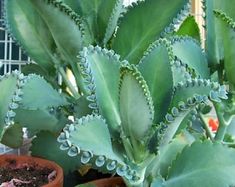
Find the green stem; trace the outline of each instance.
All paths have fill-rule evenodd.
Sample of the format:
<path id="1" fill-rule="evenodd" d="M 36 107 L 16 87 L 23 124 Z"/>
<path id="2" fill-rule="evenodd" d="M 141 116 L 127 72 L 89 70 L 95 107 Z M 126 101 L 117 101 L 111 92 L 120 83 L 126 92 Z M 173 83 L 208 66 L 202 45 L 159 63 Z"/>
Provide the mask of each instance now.
<path id="1" fill-rule="evenodd" d="M 128 158 L 132 161 L 134 161 L 133 150 L 132 146 L 129 140 L 125 135 L 121 135 L 121 137 L 123 144 L 124 148 Z"/>
<path id="2" fill-rule="evenodd" d="M 213 142 L 214 140 L 214 136 L 210 128 L 209 129 L 209 125 L 208 125 L 203 117 L 203 116 L 200 112 L 199 114 L 199 118 L 200 118 L 204 128 L 206 132 L 206 134 Z"/>
<path id="3" fill-rule="evenodd" d="M 219 127 L 216 134 L 215 139 L 217 141 L 222 142 L 224 138 L 227 128 L 227 126 L 224 119 L 223 114 L 224 114 L 221 104 L 218 103 L 214 103 L 214 105 L 217 116 L 219 123 Z"/>
<path id="4" fill-rule="evenodd" d="M 68 87 L 72 94 L 75 98 L 76 99 L 77 99 L 81 96 L 79 94 L 70 81 L 67 76 L 64 69 L 61 67 L 59 67 L 58 70 L 64 81 L 67 87 Z"/>
<path id="5" fill-rule="evenodd" d="M 222 60 L 220 60 L 220 64 L 218 66 L 218 70 L 217 68 L 218 73 L 219 83 L 222 84 L 224 83 L 224 76 L 223 72 L 224 68 L 224 61 Z"/>
<path id="6" fill-rule="evenodd" d="M 81 71 L 78 65 L 72 64 L 70 62 L 71 68 L 72 66 L 72 71 L 75 78 L 76 83 L 79 88 L 83 94 L 87 95 L 87 89 L 85 87 L 81 73 Z"/>

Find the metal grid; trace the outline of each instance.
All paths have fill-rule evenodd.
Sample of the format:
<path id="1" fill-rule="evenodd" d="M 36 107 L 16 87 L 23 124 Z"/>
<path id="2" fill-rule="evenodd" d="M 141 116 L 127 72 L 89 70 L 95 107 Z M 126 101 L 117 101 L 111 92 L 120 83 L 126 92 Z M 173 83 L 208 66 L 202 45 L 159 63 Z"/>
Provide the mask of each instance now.
<path id="1" fill-rule="evenodd" d="M 29 57 L 25 54 L 23 52 L 17 45 L 9 35 L 5 29 L 4 25 L 2 9 L 2 0 L 1 0 L 0 5 L 1 14 L 0 15 L 0 60 L 2 64 L 2 66 L 0 69 L 0 75 L 7 74 L 5 73 L 10 72 L 16 69 L 21 70 L 21 68 L 22 66 L 30 61 Z"/>

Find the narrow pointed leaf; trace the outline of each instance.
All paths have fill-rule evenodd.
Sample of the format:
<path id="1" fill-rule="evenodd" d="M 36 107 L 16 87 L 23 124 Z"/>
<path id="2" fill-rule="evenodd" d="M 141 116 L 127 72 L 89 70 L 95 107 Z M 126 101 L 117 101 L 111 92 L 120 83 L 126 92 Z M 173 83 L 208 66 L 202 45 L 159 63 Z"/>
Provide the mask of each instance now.
<path id="1" fill-rule="evenodd" d="M 198 26 L 195 20 L 194 16 L 188 16 L 180 26 L 181 27 L 177 30 L 176 34 L 182 36 L 189 36 L 195 39 L 200 42 L 201 41 L 200 38 L 200 31 Z"/>

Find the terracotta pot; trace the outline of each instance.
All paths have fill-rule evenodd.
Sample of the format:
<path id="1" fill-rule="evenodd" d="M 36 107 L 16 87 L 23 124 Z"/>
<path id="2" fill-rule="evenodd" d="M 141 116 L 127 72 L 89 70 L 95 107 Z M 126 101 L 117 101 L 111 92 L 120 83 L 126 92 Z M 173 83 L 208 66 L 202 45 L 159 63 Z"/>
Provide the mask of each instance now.
<path id="1" fill-rule="evenodd" d="M 25 164 L 26 163 L 30 165 L 31 164 L 36 164 L 39 166 L 50 168 L 56 171 L 57 175 L 55 179 L 51 182 L 41 187 L 63 187 L 63 171 L 61 167 L 55 163 L 54 162 L 39 158 L 28 156 L 7 155 L 0 155 L 0 167 L 3 167 L 9 164 L 9 160 L 15 160 L 17 165 Z"/>
<path id="2" fill-rule="evenodd" d="M 120 177 L 113 177 L 111 178 L 105 178 L 92 181 L 90 183 L 94 184 L 98 187 L 115 187 L 119 186 L 120 187 L 124 187 L 126 186 L 122 178 Z"/>

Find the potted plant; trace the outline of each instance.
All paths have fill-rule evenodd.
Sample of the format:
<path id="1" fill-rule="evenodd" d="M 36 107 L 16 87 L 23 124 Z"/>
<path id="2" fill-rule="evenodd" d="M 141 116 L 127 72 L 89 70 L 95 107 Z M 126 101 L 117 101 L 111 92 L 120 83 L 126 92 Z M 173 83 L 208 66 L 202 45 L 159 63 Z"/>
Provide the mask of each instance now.
<path id="1" fill-rule="evenodd" d="M 22 1 L 12 0 L 5 1 L 6 21 L 9 29 L 20 44 L 38 64 L 26 67 L 24 72 L 29 73 L 35 72 L 43 76 L 15 74 L 5 76 L 0 83 L 8 100 L 1 101 L 4 107 L 1 113 L 2 137 L 7 137 L 7 130 L 12 129 L 15 134 L 21 132 L 16 127 L 27 126 L 31 136 L 36 135 L 31 149 L 33 154 L 43 156 L 56 161 L 62 165 L 65 171 L 74 169 L 82 165 L 88 165 L 102 172 L 121 175 L 127 186 L 153 187 L 158 186 L 227 186 L 235 184 L 233 175 L 235 171 L 234 162 L 235 151 L 231 148 L 234 144 L 233 138 L 226 127 L 234 114 L 233 87 L 227 88 L 213 81 L 218 79 L 221 84 L 225 83 L 211 73 L 221 71 L 221 66 L 211 66 L 209 47 L 206 48 L 209 55 L 205 55 L 198 41 L 183 34 L 194 36 L 187 28 L 191 19 L 185 19 L 189 11 L 190 6 L 187 0 L 174 0 L 168 2 L 161 0 L 146 0 L 124 8 L 122 0 L 89 0 L 72 1 L 68 0 L 26 0 Z M 231 20 L 223 12 L 229 12 L 232 1 L 209 1 L 203 1 L 206 6 L 206 13 L 208 40 L 214 42 L 213 37 L 219 40 L 214 49 L 218 50 L 220 45 L 223 53 L 220 57 L 226 57 L 224 52 L 228 50 L 227 56 L 224 60 L 231 59 L 233 32 L 229 30 L 233 25 Z M 211 103 L 215 106 L 220 124 L 217 131 L 213 134 L 202 116 L 208 111 L 208 107 Z M 233 86 L 232 68 L 234 63 L 230 60 L 225 69 L 227 79 Z M 66 74 L 65 69 L 71 70 L 77 85 L 72 85 Z M 184 20 L 179 32 L 175 32 L 175 25 Z M 221 40 L 221 31 L 226 32 L 225 41 Z M 58 84 L 57 77 L 58 73 L 62 79 Z M 223 11 L 213 11 L 214 7 Z"/>
<path id="2" fill-rule="evenodd" d="M 6 187 L 13 186 L 11 187 L 20 186 L 33 186 L 54 187 L 63 187 L 63 172 L 61 167 L 54 163 L 54 162 L 43 159 L 27 156 L 5 155 L 1 155 L 0 158 L 0 186 L 2 187 Z"/>

